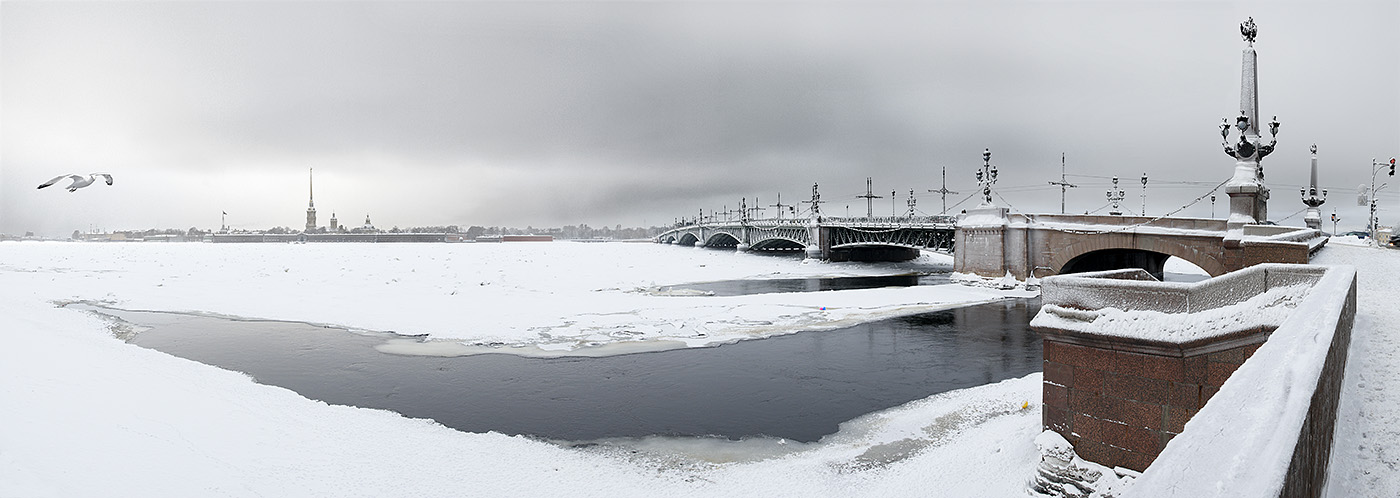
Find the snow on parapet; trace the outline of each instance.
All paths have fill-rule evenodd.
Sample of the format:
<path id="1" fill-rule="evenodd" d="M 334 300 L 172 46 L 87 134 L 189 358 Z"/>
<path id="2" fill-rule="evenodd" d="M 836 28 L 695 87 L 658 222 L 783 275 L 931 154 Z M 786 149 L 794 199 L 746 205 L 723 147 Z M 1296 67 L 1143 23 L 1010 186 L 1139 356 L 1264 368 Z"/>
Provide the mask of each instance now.
<path id="1" fill-rule="evenodd" d="M 1005 227 L 1009 223 L 1008 216 L 1008 209 L 994 206 L 985 206 L 972 209 L 959 217 L 956 225 L 960 228 L 982 228 Z"/>
<path id="2" fill-rule="evenodd" d="M 1110 334 L 1117 337 L 1175 343 L 1183 343 L 1216 337 L 1238 331 L 1265 329 L 1274 329 L 1284 322 L 1306 295 L 1312 285 L 1300 283 L 1292 285 L 1272 288 L 1243 302 L 1192 313 L 1170 313 L 1152 310 L 1128 310 L 1111 307 L 1095 310 L 1084 310 L 1052 304 L 1043 305 L 1041 312 L 1031 322 L 1032 327 L 1050 328 L 1092 334 Z"/>
<path id="3" fill-rule="evenodd" d="M 1111 308 L 1156 311 L 1166 313 L 1192 313 L 1241 303 L 1274 287 L 1316 282 L 1325 271 L 1325 267 L 1291 264 L 1262 264 L 1194 283 L 1160 282 L 1134 270 L 1050 276 L 1042 282 L 1044 304 L 1086 310 Z"/>

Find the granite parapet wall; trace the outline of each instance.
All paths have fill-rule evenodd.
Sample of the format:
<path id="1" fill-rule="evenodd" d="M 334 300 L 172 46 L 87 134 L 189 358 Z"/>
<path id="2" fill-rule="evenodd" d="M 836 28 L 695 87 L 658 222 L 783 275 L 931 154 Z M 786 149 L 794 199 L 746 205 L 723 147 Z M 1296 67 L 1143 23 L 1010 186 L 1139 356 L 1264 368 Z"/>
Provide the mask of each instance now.
<path id="1" fill-rule="evenodd" d="M 1283 323 L 1222 330 L 1217 334 L 1184 342 L 1115 336 L 1112 331 L 1065 330 L 1036 327 L 1044 336 L 1043 420 L 1045 428 L 1062 434 L 1085 459 L 1146 472 L 1128 495 L 1150 496 L 1319 496 L 1323 485 L 1355 307 L 1355 269 L 1269 263 L 1193 284 L 1154 282 L 1130 270 L 1047 278 L 1043 282 L 1043 304 L 1090 311 L 1107 307 L 1185 313 L 1238 304 L 1274 287 L 1309 284 L 1312 288 Z M 1220 483 L 1224 488 L 1199 489 L 1181 484 L 1185 480 Z"/>

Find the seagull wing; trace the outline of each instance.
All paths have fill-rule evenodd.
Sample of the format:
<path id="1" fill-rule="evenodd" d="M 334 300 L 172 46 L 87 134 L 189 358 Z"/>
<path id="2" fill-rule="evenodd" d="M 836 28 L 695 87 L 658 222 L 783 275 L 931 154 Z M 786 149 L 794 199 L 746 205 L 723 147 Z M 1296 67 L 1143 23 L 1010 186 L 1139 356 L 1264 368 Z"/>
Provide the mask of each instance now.
<path id="1" fill-rule="evenodd" d="M 107 185 L 113 185 L 113 179 L 111 175 L 106 173 L 93 173 L 89 176 L 100 176 L 104 178 Z"/>
<path id="2" fill-rule="evenodd" d="M 53 185 L 59 181 L 68 178 L 81 179 L 81 177 L 77 175 L 60 175 L 38 186 L 37 188 L 40 189 Z"/>

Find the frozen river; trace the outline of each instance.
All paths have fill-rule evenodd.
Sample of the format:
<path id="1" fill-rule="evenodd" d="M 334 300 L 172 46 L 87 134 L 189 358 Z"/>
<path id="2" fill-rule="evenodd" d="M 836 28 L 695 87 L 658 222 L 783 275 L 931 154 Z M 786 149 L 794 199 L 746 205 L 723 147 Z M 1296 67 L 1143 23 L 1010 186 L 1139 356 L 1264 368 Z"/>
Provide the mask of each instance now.
<path id="1" fill-rule="evenodd" d="M 262 383 L 289 388 L 309 398 L 337 404 L 392 410 L 412 417 L 430 418 L 461 431 L 516 434 L 571 441 L 653 436 L 714 436 L 732 439 L 765 436 L 810 442 L 835 432 L 841 422 L 934 394 L 1023 376 L 1040 370 L 1040 342 L 1026 324 L 1039 307 L 1034 300 L 1015 300 L 875 321 L 834 330 L 802 333 L 713 347 L 591 358 L 528 358 L 503 354 L 444 357 L 402 356 L 376 351 L 386 336 L 290 322 L 248 321 L 179 314 L 100 310 L 148 328 L 129 340 L 135 344 L 226 369 L 245 372 Z M 846 288 L 893 283 L 880 278 L 864 277 L 850 282 L 828 278 L 808 285 L 815 288 Z M 731 293 L 737 289 L 762 290 L 764 281 L 748 281 L 739 288 L 728 282 L 699 286 Z M 777 288 L 791 287 L 791 280 L 778 280 Z M 918 283 L 916 276 L 894 282 Z"/>
<path id="2" fill-rule="evenodd" d="M 1040 374 L 1015 374 L 1018 355 L 1039 358 L 1033 349 L 968 363 L 971 353 L 1025 338 L 996 332 L 952 333 L 926 323 L 959 318 L 976 309 L 1006 308 L 1035 293 L 951 284 L 822 289 L 821 279 L 935 274 L 948 271 L 950 258 L 934 254 L 898 265 L 828 263 L 650 244 L 170 244 L 0 243 L 0 326 L 8 345 L 0 350 L 0 393 L 8 402 L 0 493 L 27 496 L 343 495 L 360 496 L 542 495 L 673 496 L 884 496 L 913 493 L 1005 497 L 1021 491 L 1038 458 Z M 267 365 L 247 368 L 210 357 L 191 360 L 125 342 L 122 326 L 65 305 L 77 302 L 152 312 L 169 320 L 219 316 L 263 326 L 316 323 L 309 331 L 236 338 L 225 347 L 204 346 L 211 353 L 262 357 Z M 448 357 L 391 355 L 373 345 L 402 335 L 508 354 Z M 436 402 L 446 414 L 498 410 L 493 427 L 466 427 L 430 410 Z M 775 280 L 802 286 L 801 292 L 753 292 L 720 282 Z M 552 411 L 579 426 L 527 427 L 534 415 Z M 542 435 L 603 444 L 550 444 L 502 432 Z M 627 434 L 719 434 L 721 438 L 589 437 Z M 315 390 L 285 380 L 319 375 L 330 380 Z M 774 434 L 818 443 L 762 438 L 728 439 L 749 434 Z M 389 468 L 412 469 L 413 479 L 386 479 Z M 141 465 L 110 465 L 114 450 Z M 752 423 L 747 427 L 705 426 L 716 421 Z M 370 408 L 416 396 L 424 398 L 383 409 Z M 949 474 L 928 483 L 928 468 Z M 162 332 L 147 329 L 140 340 L 155 340 Z M 938 378 L 976 387 L 940 386 Z M 349 381 L 386 385 L 365 390 Z M 444 426 L 408 416 L 442 419 Z"/>

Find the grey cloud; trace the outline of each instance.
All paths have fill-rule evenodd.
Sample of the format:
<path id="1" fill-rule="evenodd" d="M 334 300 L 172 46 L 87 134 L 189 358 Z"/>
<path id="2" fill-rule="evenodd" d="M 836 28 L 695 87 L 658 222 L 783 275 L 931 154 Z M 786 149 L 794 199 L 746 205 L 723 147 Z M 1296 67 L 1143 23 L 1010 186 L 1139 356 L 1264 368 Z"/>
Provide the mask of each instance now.
<path id="1" fill-rule="evenodd" d="M 1339 166 L 1398 152 L 1397 48 L 1379 33 L 1400 17 L 1400 7 L 1380 1 L 1332 5 L 976 3 L 308 3 L 191 3 L 34 4 L 6 2 L 3 7 L 3 126 L 0 231 L 83 225 L 81 212 L 62 222 L 36 215 L 47 207 L 21 190 L 27 179 L 66 164 L 102 162 L 145 172 L 177 171 L 195 175 L 270 175 L 301 183 L 308 165 L 357 179 L 361 201 L 411 223 L 555 224 L 664 221 L 752 196 L 798 198 L 817 181 L 832 202 L 850 201 L 872 175 L 879 190 L 919 191 L 921 207 L 934 205 L 939 168 L 946 165 L 951 188 L 968 192 L 984 146 L 992 148 L 1005 187 L 1040 185 L 1058 177 L 1059 152 L 1067 152 L 1070 173 L 1187 180 L 1223 179 L 1231 165 L 1219 150 L 1215 122 L 1238 104 L 1240 41 L 1233 24 L 1250 14 L 1260 23 L 1261 108 L 1285 121 L 1280 151 L 1266 164 L 1281 193 L 1306 176 L 1306 144 L 1317 141 Z M 221 191 L 220 196 L 279 224 L 297 225 L 299 213 L 273 211 L 300 201 Z M 459 202 L 450 189 L 398 200 L 373 199 L 373 186 L 404 196 L 419 178 L 446 178 L 467 188 Z M 1046 188 L 1016 195 L 1018 209 L 1058 209 L 1058 190 Z M 1071 194 L 1072 211 L 1100 207 L 1103 192 L 1087 187 Z M 1185 194 L 1163 189 L 1148 204 L 1159 210 L 1181 205 Z M 1276 211 L 1291 211 L 1288 197 L 1278 193 Z M 1355 184 L 1358 175 L 1350 171 L 1338 183 Z M 175 216 L 180 226 L 208 222 Z M 183 206 L 188 212 L 218 210 L 210 206 Z M 149 223 L 134 210 L 129 225 Z"/>

